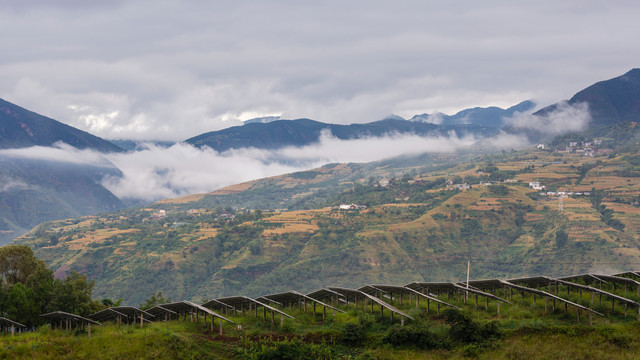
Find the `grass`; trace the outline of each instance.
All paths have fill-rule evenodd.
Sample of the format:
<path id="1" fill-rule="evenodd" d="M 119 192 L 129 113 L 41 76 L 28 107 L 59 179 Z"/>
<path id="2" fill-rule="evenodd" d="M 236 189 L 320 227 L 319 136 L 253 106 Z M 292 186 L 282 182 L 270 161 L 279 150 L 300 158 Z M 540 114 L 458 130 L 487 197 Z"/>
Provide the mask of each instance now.
<path id="1" fill-rule="evenodd" d="M 15 335 L 0 335 L 0 359 L 30 358 L 37 359 L 70 359 L 81 358 L 104 359 L 380 359 L 635 359 L 640 355 L 640 323 L 633 314 L 625 319 L 622 306 L 617 305 L 614 313 L 610 313 L 610 301 L 595 309 L 607 313 L 607 318 L 594 317 L 594 325 L 589 327 L 587 315 L 578 324 L 574 308 L 565 315 L 563 306 L 557 306 L 555 311 L 544 311 L 544 301 L 538 297 L 535 306 L 529 294 L 522 300 L 520 294 L 514 294 L 512 304 L 504 304 L 498 317 L 495 301 L 491 301 L 487 311 L 482 297 L 476 310 L 474 297 L 470 296 L 466 304 L 455 296 L 441 298 L 463 308 L 473 324 L 496 324 L 499 336 L 480 341 L 453 340 L 450 335 L 451 324 L 447 322 L 445 312 L 437 316 L 434 303 L 427 314 L 425 301 L 417 308 L 405 298 L 404 304 L 393 304 L 416 319 L 405 323 L 406 328 L 418 333 L 427 334 L 440 341 L 442 346 L 427 350 L 418 343 L 389 343 L 387 335 L 400 330 L 398 316 L 391 321 L 387 313 L 382 317 L 376 309 L 373 314 L 363 311 L 362 305 L 339 306 L 347 312 L 334 314 L 328 309 L 324 322 L 319 308 L 316 314 L 296 308 L 283 309 L 296 319 L 284 319 L 281 325 L 279 316 L 272 324 L 270 313 L 264 322 L 261 310 L 258 317 L 226 315 L 232 320 L 243 325 L 240 331 L 234 324 L 224 324 L 224 335 L 219 335 L 217 323 L 211 333 L 209 324 L 175 320 L 148 324 L 142 329 L 137 326 L 106 324 L 92 327 L 91 337 L 84 331 L 50 330 L 46 325 L 33 332 Z M 581 302 L 591 302 L 591 295 L 571 292 L 571 300 Z"/>
<path id="2" fill-rule="evenodd" d="M 46 326 L 42 327 L 37 331 L 13 336 L 0 336 L 0 359 L 30 358 L 35 359 L 74 359 L 78 358 L 93 359 L 185 359 L 200 358 L 223 359 L 228 358 L 227 349 L 219 342 L 213 341 L 213 337 L 201 331 L 196 324 L 174 321 L 167 323 L 155 323 L 147 325 L 142 329 L 135 326 L 117 325 L 104 325 L 92 327 L 92 335 L 88 337 L 86 331 L 79 330 L 75 331 L 51 330 Z"/>

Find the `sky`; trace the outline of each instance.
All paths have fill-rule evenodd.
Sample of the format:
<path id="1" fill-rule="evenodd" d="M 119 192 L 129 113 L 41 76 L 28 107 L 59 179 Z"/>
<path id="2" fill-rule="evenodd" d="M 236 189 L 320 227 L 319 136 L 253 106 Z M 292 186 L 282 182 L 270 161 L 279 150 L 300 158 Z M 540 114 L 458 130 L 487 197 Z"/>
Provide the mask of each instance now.
<path id="1" fill-rule="evenodd" d="M 532 98 L 542 107 L 571 97 L 574 93 L 598 81 L 618 76 L 639 65 L 640 45 L 636 38 L 640 31 L 640 1 L 419 1 L 415 0 L 368 1 L 203 1 L 45 0 L 23 1 L 0 0 L 0 70 L 0 98 L 107 139 L 183 140 L 205 132 L 242 124 L 243 120 L 263 116 L 281 116 L 288 119 L 307 118 L 330 123 L 358 123 L 376 121 L 393 113 L 408 118 L 417 114 L 440 112 L 451 114 L 469 107 L 499 106 L 505 108 Z"/>

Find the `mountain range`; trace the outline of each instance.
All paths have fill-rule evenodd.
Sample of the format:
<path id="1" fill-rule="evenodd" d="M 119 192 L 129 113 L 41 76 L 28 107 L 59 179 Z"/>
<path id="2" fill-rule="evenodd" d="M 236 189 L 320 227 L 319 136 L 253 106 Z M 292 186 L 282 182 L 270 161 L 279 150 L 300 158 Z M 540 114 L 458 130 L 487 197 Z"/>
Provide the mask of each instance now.
<path id="1" fill-rule="evenodd" d="M 503 109 L 498 107 L 489 107 L 485 108 L 477 107 L 463 110 L 453 115 L 449 115 L 441 113 L 416 115 L 408 120 L 415 121 L 437 123 L 443 125 L 449 125 L 471 124 L 499 129 L 505 126 L 504 120 L 512 116 L 517 112 L 524 113 L 533 110 L 537 104 L 530 100 L 526 100 L 507 109 Z"/>
<path id="2" fill-rule="evenodd" d="M 317 142 L 323 132 L 328 132 L 333 136 L 342 140 L 349 140 L 367 137 L 379 137 L 391 134 L 414 134 L 422 136 L 432 135 L 430 136 L 444 135 L 453 130 L 461 136 L 471 134 L 481 136 L 487 136 L 495 133 L 499 129 L 480 126 L 472 124 L 442 125 L 396 119 L 386 119 L 370 123 L 345 125 L 324 123 L 308 119 L 298 119 L 294 120 L 278 120 L 266 123 L 252 123 L 207 133 L 185 140 L 185 142 L 198 147 L 207 146 L 221 152 L 231 149 L 254 147 L 261 149 L 275 149 L 288 146 L 302 147 Z"/>
<path id="3" fill-rule="evenodd" d="M 40 222 L 118 209 L 125 205 L 101 184 L 101 178 L 121 176 L 120 170 L 112 166 L 61 165 L 60 163 L 21 159 L 0 154 L 0 160 L 3 164 L 0 193 L 0 243 L 15 238 Z M 274 117 L 249 121 L 244 125 L 198 135 L 184 141 L 197 147 L 207 146 L 219 151 L 252 146 L 263 149 L 273 149 L 285 146 L 303 146 L 316 142 L 324 132 L 343 140 L 392 134 L 445 135 L 454 130 L 459 135 L 489 136 L 508 126 L 504 120 L 517 113 L 530 112 L 536 105 L 530 101 L 526 101 L 505 110 L 496 107 L 467 109 L 451 116 L 443 114 L 422 114 L 406 120 L 395 116 L 371 123 L 346 125 L 328 124 L 308 119 L 284 120 Z M 0 149 L 50 146 L 62 142 L 80 149 L 91 149 L 103 153 L 129 151 L 136 151 L 137 143 L 125 140 L 115 141 L 118 145 L 0 99 Z M 579 92 L 565 103 L 572 105 L 586 103 L 591 114 L 591 132 L 604 126 L 640 119 L 640 69 L 634 69 L 619 77 L 599 82 Z M 559 107 L 558 103 L 535 112 L 533 116 L 545 116 Z M 271 196 L 268 207 L 277 207 L 282 201 Z M 228 204 L 232 207 L 237 200 L 230 199 Z M 159 143 L 169 147 L 172 143 Z M 250 203 L 257 206 L 257 200 Z"/>

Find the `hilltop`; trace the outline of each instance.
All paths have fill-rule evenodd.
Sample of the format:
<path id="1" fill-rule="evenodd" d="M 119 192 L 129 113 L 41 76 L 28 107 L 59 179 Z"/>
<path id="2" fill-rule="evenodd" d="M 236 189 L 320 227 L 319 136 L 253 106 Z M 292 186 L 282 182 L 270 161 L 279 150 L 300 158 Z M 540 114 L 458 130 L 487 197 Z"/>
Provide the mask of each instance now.
<path id="1" fill-rule="evenodd" d="M 571 105 L 586 103 L 590 112 L 591 120 L 590 126 L 596 128 L 610 126 L 619 123 L 640 120 L 640 69 L 636 68 L 620 76 L 607 80 L 598 82 L 576 93 L 568 102 Z M 538 116 L 542 116 L 551 112 L 558 108 L 559 104 L 555 104 L 537 111 L 534 115 Z"/>
<path id="2" fill-rule="evenodd" d="M 81 149 L 91 149 L 103 152 L 121 152 L 122 149 L 106 140 L 100 138 L 89 133 L 67 125 L 55 120 L 28 110 L 4 100 L 0 98 L 0 149 L 5 148 L 21 148 L 33 146 L 51 146 L 58 142 L 63 142 L 76 148 Z"/>

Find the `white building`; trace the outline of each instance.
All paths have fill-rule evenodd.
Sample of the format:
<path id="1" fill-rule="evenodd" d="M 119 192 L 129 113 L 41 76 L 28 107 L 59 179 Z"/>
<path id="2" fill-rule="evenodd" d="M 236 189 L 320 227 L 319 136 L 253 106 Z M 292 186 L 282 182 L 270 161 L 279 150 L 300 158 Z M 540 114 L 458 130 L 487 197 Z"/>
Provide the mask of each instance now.
<path id="1" fill-rule="evenodd" d="M 542 190 L 546 189 L 546 186 L 542 186 L 539 182 L 529 182 L 529 188 L 536 190 Z"/>

